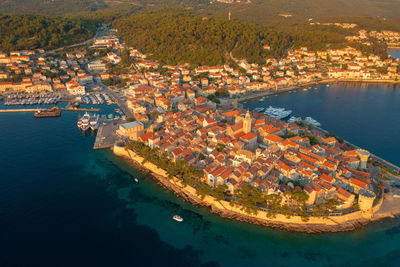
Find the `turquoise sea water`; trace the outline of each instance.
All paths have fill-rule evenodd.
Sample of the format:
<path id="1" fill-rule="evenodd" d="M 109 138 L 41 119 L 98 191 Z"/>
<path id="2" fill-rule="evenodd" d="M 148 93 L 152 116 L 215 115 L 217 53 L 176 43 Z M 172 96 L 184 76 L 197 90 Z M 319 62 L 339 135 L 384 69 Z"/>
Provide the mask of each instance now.
<path id="1" fill-rule="evenodd" d="M 178 199 L 171 193 L 158 186 L 150 177 L 146 177 L 125 161 L 115 157 L 107 150 L 92 150 L 94 136 L 89 134 L 83 135 L 76 127 L 76 113 L 64 112 L 60 118 L 34 119 L 31 114 L 16 113 L 0 114 L 0 266 L 223 266 L 400 266 L 400 222 L 396 219 L 375 223 L 354 232 L 310 235 L 260 227 L 223 219 L 209 213 L 205 208 L 196 208 Z M 290 94 L 289 98 L 283 95 L 267 101 L 264 105 L 287 106 L 294 110 L 294 115 L 311 116 L 320 121 L 324 127 L 361 146 L 369 145 L 368 149 L 399 164 L 398 142 L 389 142 L 386 136 L 398 136 L 400 117 L 398 107 L 400 103 L 399 89 L 370 85 L 362 88 L 340 86 Z M 384 118 L 385 129 L 378 129 L 381 142 L 377 143 L 374 125 L 381 122 Z M 184 222 L 178 223 L 170 219 L 176 212 L 184 218 Z M 139 184 L 132 182 L 132 177 L 139 177 Z M 356 115 L 356 125 L 350 117 Z M 113 107 L 104 106 L 109 112 Z M 353 113 L 345 112 L 353 107 Z M 291 99 L 297 94 L 296 100 Z"/>

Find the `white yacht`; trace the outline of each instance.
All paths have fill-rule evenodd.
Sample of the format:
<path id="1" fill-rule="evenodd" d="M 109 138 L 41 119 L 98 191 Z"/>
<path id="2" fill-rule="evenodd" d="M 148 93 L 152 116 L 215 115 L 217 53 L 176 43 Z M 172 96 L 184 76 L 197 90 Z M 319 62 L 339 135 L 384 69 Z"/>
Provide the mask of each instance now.
<path id="1" fill-rule="evenodd" d="M 184 221 L 182 220 L 184 219 L 180 216 L 176 214 L 173 216 L 173 218 L 174 220 L 180 222 Z"/>
<path id="2" fill-rule="evenodd" d="M 288 122 L 292 122 L 296 123 L 297 122 L 301 122 L 302 118 L 301 117 L 297 117 L 293 116 L 289 118 Z"/>
<path id="3" fill-rule="evenodd" d="M 92 116 L 91 117 L 89 121 L 90 128 L 93 130 L 97 129 L 99 122 L 99 116 L 100 115 L 96 114 Z"/>
<path id="4" fill-rule="evenodd" d="M 269 106 L 265 111 L 264 113 L 273 118 L 278 119 L 282 119 L 288 117 L 292 112 L 292 110 L 286 110 L 283 108 L 275 108 L 271 106 Z"/>
<path id="5" fill-rule="evenodd" d="M 85 131 L 89 128 L 89 123 L 91 116 L 86 112 L 82 117 L 80 120 L 81 123 L 79 124 L 81 125 L 80 128 Z"/>
<path id="6" fill-rule="evenodd" d="M 317 121 L 314 119 L 310 117 L 306 117 L 304 120 L 304 123 L 309 124 L 313 126 L 314 126 L 318 127 L 322 125 Z"/>

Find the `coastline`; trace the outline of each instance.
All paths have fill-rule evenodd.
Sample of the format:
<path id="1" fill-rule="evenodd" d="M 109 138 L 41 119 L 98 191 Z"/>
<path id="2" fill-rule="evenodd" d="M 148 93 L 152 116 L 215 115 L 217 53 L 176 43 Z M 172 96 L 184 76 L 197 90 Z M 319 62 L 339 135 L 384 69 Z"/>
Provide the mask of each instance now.
<path id="1" fill-rule="evenodd" d="M 130 161 L 138 168 L 150 175 L 156 180 L 158 184 L 172 192 L 177 196 L 182 198 L 195 206 L 201 206 L 209 208 L 210 212 L 218 215 L 223 218 L 231 219 L 247 223 L 270 227 L 290 231 L 310 233 L 335 232 L 352 231 L 360 228 L 372 222 L 375 222 L 387 218 L 394 218 L 393 212 L 378 212 L 382 205 L 384 200 L 384 196 L 375 204 L 371 213 L 367 213 L 360 211 L 337 216 L 330 216 L 326 219 L 317 217 L 312 217 L 306 222 L 302 220 L 300 216 L 293 216 L 289 218 L 283 215 L 279 214 L 274 218 L 267 218 L 265 211 L 259 211 L 257 215 L 245 213 L 239 206 L 232 207 L 227 201 L 216 201 L 212 196 L 207 196 L 203 199 L 196 194 L 196 190 L 192 187 L 187 185 L 185 187 L 177 178 L 167 179 L 167 174 L 164 170 L 149 162 L 142 163 L 143 159 L 134 152 L 123 147 L 115 145 L 113 149 L 114 154 Z"/>
<path id="2" fill-rule="evenodd" d="M 251 92 L 239 97 L 235 98 L 230 98 L 220 99 L 221 101 L 232 102 L 244 102 L 252 100 L 258 98 L 263 97 L 285 93 L 302 89 L 306 87 L 324 84 L 342 83 L 373 83 L 382 84 L 380 83 L 387 84 L 400 84 L 400 81 L 392 80 L 376 80 L 354 79 L 326 79 L 324 80 L 315 81 L 297 85 L 293 85 L 285 87 L 280 88 L 275 90 L 273 89 L 269 89 L 265 90 L 263 89 L 256 91 Z"/>

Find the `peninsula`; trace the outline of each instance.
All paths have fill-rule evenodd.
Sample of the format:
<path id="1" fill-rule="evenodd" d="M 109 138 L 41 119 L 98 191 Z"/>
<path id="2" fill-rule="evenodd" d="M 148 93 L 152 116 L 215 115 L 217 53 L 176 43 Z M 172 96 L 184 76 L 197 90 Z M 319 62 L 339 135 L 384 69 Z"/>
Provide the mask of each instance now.
<path id="1" fill-rule="evenodd" d="M 375 43 L 357 45 L 313 50 L 306 46 L 293 47 L 280 56 L 276 40 L 270 43 L 260 31 L 251 38 L 263 52 L 255 55 L 243 47 L 245 40 L 237 39 L 235 43 L 230 43 L 232 51 L 217 50 L 216 54 L 224 52 L 223 64 L 207 65 L 183 63 L 171 64 L 160 63 L 153 57 L 168 58 L 158 49 L 154 55 L 144 53 L 132 45 L 135 41 L 130 38 L 126 44 L 122 37 L 128 34 L 121 26 L 136 20 L 118 21 L 114 30 L 110 24 L 100 25 L 94 38 L 68 47 L 68 52 L 61 49 L 46 51 L 41 49 L 1 52 L 0 92 L 7 105 L 41 104 L 43 100 L 36 98 L 50 97 L 49 103 L 59 99 L 67 99 L 73 107 L 90 100 L 94 103 L 101 103 L 103 96 L 109 104 L 117 103 L 123 115 L 111 123 L 102 123 L 99 127 L 95 148 L 112 147 L 115 154 L 129 158 L 138 166 L 150 172 L 164 186 L 197 205 L 209 206 L 212 211 L 226 217 L 257 224 L 309 232 L 352 230 L 364 224 L 400 213 L 400 191 L 392 181 L 399 178 L 398 167 L 321 129 L 313 120 L 279 120 L 280 116 L 242 109 L 240 102 L 252 97 L 258 97 L 322 83 L 331 83 L 339 81 L 355 81 L 397 83 L 400 77 L 398 59 L 373 53 Z M 382 42 L 398 42 L 399 34 L 395 32 L 374 32 L 367 38 L 352 37 L 351 42 L 367 42 L 372 34 Z M 206 20 L 196 20 L 200 27 L 205 27 Z M 248 54 L 250 59 L 235 57 Z M 204 61 L 201 56 L 191 60 Z M 193 54 L 189 51 L 182 60 Z M 241 30 L 249 30 L 246 25 Z M 141 36 L 135 35 L 140 42 Z M 205 57 L 205 61 L 214 59 Z"/>

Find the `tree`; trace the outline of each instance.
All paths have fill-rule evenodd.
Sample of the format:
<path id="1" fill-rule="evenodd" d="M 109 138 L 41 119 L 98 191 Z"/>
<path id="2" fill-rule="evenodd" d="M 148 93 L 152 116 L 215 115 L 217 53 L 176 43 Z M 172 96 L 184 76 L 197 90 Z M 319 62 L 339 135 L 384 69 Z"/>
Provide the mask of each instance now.
<path id="1" fill-rule="evenodd" d="M 196 192 L 203 200 L 206 195 L 211 195 L 212 193 L 212 189 L 205 183 L 200 183 L 200 184 L 196 190 Z"/>
<path id="2" fill-rule="evenodd" d="M 212 194 L 218 201 L 226 199 L 225 198 L 225 193 L 228 189 L 227 185 L 223 184 L 222 184 L 220 185 L 219 185 L 214 189 Z"/>

